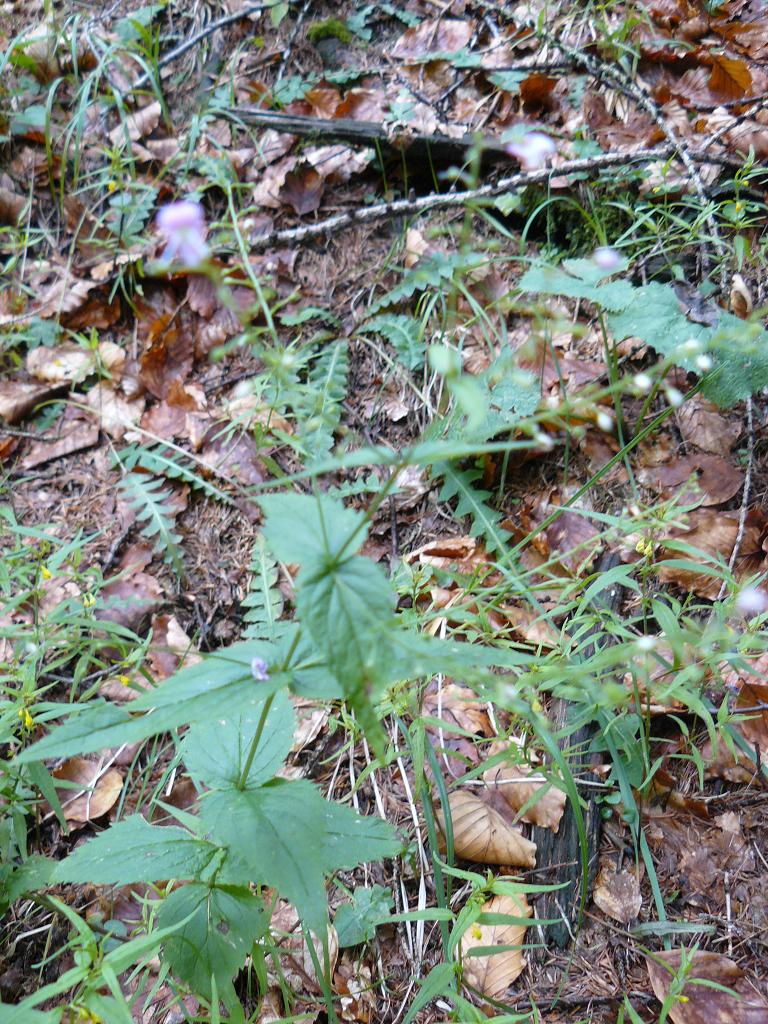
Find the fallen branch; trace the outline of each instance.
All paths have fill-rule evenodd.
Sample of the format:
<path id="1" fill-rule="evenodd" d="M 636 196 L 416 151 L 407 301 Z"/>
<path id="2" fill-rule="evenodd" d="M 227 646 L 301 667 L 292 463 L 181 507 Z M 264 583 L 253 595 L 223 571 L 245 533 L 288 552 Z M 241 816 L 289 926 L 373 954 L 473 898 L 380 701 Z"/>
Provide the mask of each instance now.
<path id="1" fill-rule="evenodd" d="M 504 144 L 498 138 L 479 138 L 471 133 L 456 138 L 443 135 L 394 133 L 381 123 L 351 119 L 327 119 L 252 108 L 223 108 L 220 113 L 234 121 L 328 143 L 339 143 L 405 153 L 414 160 L 425 159 L 429 153 L 437 161 L 462 158 L 470 147 L 480 144 L 484 153 L 506 157 Z"/>
<path id="2" fill-rule="evenodd" d="M 670 144 L 653 148 L 622 153 L 612 152 L 593 157 L 566 162 L 555 168 L 545 168 L 533 171 L 519 172 L 473 190 L 453 191 L 442 194 L 433 193 L 414 199 L 404 199 L 348 211 L 314 223 L 260 235 L 249 242 L 250 250 L 256 251 L 278 246 L 295 244 L 344 229 L 352 225 L 372 223 L 380 220 L 405 216 L 419 215 L 432 210 L 445 209 L 492 198 L 533 184 L 544 183 L 554 177 L 562 177 L 572 174 L 597 171 L 611 167 L 664 160 L 677 156 L 677 148 Z M 719 164 L 740 168 L 742 163 L 727 157 L 717 157 L 690 151 L 689 156 L 694 162 Z"/>

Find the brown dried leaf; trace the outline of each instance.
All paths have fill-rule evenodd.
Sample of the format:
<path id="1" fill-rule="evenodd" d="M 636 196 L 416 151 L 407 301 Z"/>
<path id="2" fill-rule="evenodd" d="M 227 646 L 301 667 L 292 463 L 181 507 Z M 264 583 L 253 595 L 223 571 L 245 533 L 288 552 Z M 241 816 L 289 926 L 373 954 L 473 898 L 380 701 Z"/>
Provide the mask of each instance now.
<path id="1" fill-rule="evenodd" d="M 315 979 L 316 975 L 313 959 L 304 937 L 297 913 L 294 907 L 283 900 L 279 900 L 272 915 L 270 926 L 270 930 L 275 939 L 278 954 L 286 954 L 280 961 L 285 974 L 281 979 L 293 992 L 300 992 L 305 989 L 307 979 Z M 335 968 L 338 952 L 338 939 L 335 929 L 329 924 L 328 931 L 329 964 L 331 973 Z M 322 965 L 324 961 L 323 945 L 321 938 L 312 934 L 312 940 L 318 962 Z"/>
<path id="2" fill-rule="evenodd" d="M 116 768 L 105 769 L 101 759 L 92 760 L 82 757 L 75 757 L 67 761 L 51 773 L 55 780 L 75 783 L 78 789 L 56 787 L 66 820 L 71 826 L 80 827 L 105 814 L 116 802 L 123 786 L 123 776 Z"/>
<path id="3" fill-rule="evenodd" d="M 100 427 L 80 415 L 68 421 L 64 417 L 61 422 L 38 441 L 34 441 L 20 463 L 24 469 L 29 469 L 88 448 L 98 443 Z"/>
<path id="4" fill-rule="evenodd" d="M 278 194 L 280 202 L 290 206 L 298 216 L 315 211 L 319 208 L 325 188 L 324 178 L 315 168 L 305 162 L 301 162 L 292 170 L 287 173 Z"/>
<path id="5" fill-rule="evenodd" d="M 441 18 L 424 20 L 418 25 L 407 29 L 395 43 L 390 52 L 390 56 L 395 60 L 407 62 L 409 58 L 420 59 L 431 53 L 451 53 L 460 50 L 469 43 L 475 27 L 472 21 L 468 19 Z"/>
<path id="6" fill-rule="evenodd" d="M 481 863 L 534 868 L 536 855 L 536 844 L 523 837 L 520 831 L 512 826 L 497 812 L 476 795 L 463 791 L 450 793 L 449 800 L 452 821 L 455 855 L 461 858 Z M 445 835 L 445 823 L 442 810 L 438 810 L 437 814 L 441 829 Z"/>
<path id="7" fill-rule="evenodd" d="M 642 484 L 654 490 L 666 499 L 675 496 L 683 504 L 699 503 L 703 506 L 716 505 L 727 501 L 743 489 L 744 476 L 740 469 L 721 456 L 697 453 L 677 458 L 669 463 L 650 468 L 643 468 L 638 471 L 638 478 Z"/>
<path id="8" fill-rule="evenodd" d="M 719 555 L 728 563 L 738 534 L 740 512 L 718 512 L 708 509 L 696 509 L 688 514 L 688 527 L 672 531 L 672 536 L 691 546 L 711 555 Z M 679 552 L 661 547 L 657 555 L 657 571 L 662 582 L 672 582 L 701 596 L 714 599 L 719 592 L 721 584 L 719 577 L 704 574 L 682 568 L 665 566 L 665 560 L 685 558 L 692 562 L 691 556 L 682 556 Z M 764 562 L 763 539 L 765 535 L 765 519 L 759 509 L 753 509 L 748 513 L 739 556 L 734 567 L 736 578 L 741 579 L 759 570 Z"/>
<path id="9" fill-rule="evenodd" d="M 546 780 L 536 778 L 526 781 L 531 775 L 531 768 L 526 765 L 496 765 L 486 771 L 483 778 L 487 785 L 498 794 L 515 815 L 538 793 L 544 794 L 521 816 L 521 820 L 557 832 L 564 812 L 567 798 L 565 793 L 553 786 L 545 790 Z"/>
<path id="10" fill-rule="evenodd" d="M 669 1015 L 674 1024 L 765 1024 L 768 1019 L 768 1004 L 759 997 L 749 984 L 741 967 L 727 957 L 717 953 L 699 950 L 692 955 L 693 966 L 681 994 L 685 1002 L 679 999 L 671 1004 Z M 663 1003 L 669 992 L 671 981 L 682 964 L 682 950 L 672 950 L 646 955 L 646 961 L 651 985 L 658 999 Z M 695 982 L 695 978 L 710 981 L 731 990 L 735 994 Z"/>
<path id="11" fill-rule="evenodd" d="M 0 418 L 11 424 L 18 422 L 35 409 L 35 407 L 61 393 L 64 389 L 60 384 L 55 386 L 26 383 L 20 383 L 13 381 L 0 381 Z"/>
<path id="12" fill-rule="evenodd" d="M 613 919 L 628 925 L 636 919 L 642 906 L 642 900 L 638 876 L 635 870 L 625 869 L 618 871 L 612 866 L 607 864 L 602 866 L 596 880 L 593 895 L 594 902 L 604 913 Z"/>
<path id="13" fill-rule="evenodd" d="M 509 987 L 521 973 L 524 966 L 523 949 L 506 949 L 496 954 L 473 957 L 468 955 L 471 949 L 495 946 L 522 946 L 528 925 L 515 922 L 491 925 L 479 924 L 470 925 L 461 937 L 457 953 L 462 959 L 462 977 L 464 984 L 472 987 L 491 999 L 500 1000 Z M 524 894 L 514 896 L 506 895 L 494 896 L 483 904 L 481 912 L 489 914 L 504 914 L 517 919 L 530 917 L 532 911 Z"/>
<path id="14" fill-rule="evenodd" d="M 136 572 L 129 576 L 109 582 L 100 590 L 100 603 L 96 610 L 96 618 L 102 621 L 110 621 L 136 632 L 144 620 L 158 608 L 163 599 L 163 593 L 160 585 L 153 575 L 143 572 Z"/>
<path id="15" fill-rule="evenodd" d="M 719 411 L 715 405 L 698 395 L 693 395 L 676 412 L 676 423 L 684 440 L 704 451 L 714 454 L 724 456 L 728 455 L 741 434 L 743 429 L 743 423 L 735 418 L 728 419 Z"/>
<path id="16" fill-rule="evenodd" d="M 16 226 L 19 223 L 26 204 L 26 197 L 18 194 L 10 189 L 0 186 L 0 224 L 12 226 Z"/>
<path id="17" fill-rule="evenodd" d="M 99 382 L 85 395 L 85 403 L 97 416 L 100 428 L 115 439 L 121 439 L 129 429 L 140 421 L 145 405 L 145 399 L 142 397 L 129 401 L 118 394 L 112 386 L 104 382 Z"/>
<path id="18" fill-rule="evenodd" d="M 185 380 L 192 368 L 193 362 L 194 339 L 189 331 L 171 315 L 163 315 L 151 324 L 145 350 L 141 355 L 139 378 L 143 386 L 154 396 L 161 399 L 166 397 L 173 382 Z"/>
<path id="19" fill-rule="evenodd" d="M 233 479 L 245 486 L 261 483 L 266 477 L 266 471 L 258 456 L 258 447 L 250 435 L 238 430 L 233 437 L 220 423 L 210 428 L 206 435 L 201 454 L 201 461 L 224 479 Z"/>
<path id="20" fill-rule="evenodd" d="M 162 112 L 160 101 L 155 101 L 128 117 L 125 122 L 118 125 L 108 134 L 113 146 L 118 146 L 125 140 L 126 130 L 131 141 L 136 141 L 151 133 L 158 125 Z"/>

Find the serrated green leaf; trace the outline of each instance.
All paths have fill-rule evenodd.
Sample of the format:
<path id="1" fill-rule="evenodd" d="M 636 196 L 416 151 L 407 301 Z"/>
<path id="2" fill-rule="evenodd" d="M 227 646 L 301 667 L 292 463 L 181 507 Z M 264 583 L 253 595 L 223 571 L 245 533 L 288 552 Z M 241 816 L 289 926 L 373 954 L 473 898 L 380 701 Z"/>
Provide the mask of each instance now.
<path id="1" fill-rule="evenodd" d="M 194 488 L 217 500 L 231 504 L 233 499 L 199 474 L 194 467 L 194 463 L 169 445 L 142 446 L 133 444 L 120 451 L 115 460 L 127 470 L 134 470 L 137 466 L 156 476 L 163 476 L 184 481 Z"/>
<path id="2" fill-rule="evenodd" d="M 396 854 L 400 846 L 390 825 L 378 818 L 361 817 L 346 807 L 327 801 L 315 787 L 305 780 L 293 781 L 276 780 L 257 790 L 212 792 L 201 804 L 201 820 L 210 833 L 230 848 L 220 874 L 232 883 L 241 884 L 255 880 L 274 887 L 295 906 L 308 927 L 318 935 L 324 934 L 327 916 L 325 876 L 338 869 L 350 869 L 365 861 L 378 860 Z"/>
<path id="3" fill-rule="evenodd" d="M 211 997 L 211 977 L 215 978 L 218 992 L 226 988 L 243 965 L 254 942 L 264 935 L 269 925 L 263 902 L 246 887 L 226 886 L 209 886 L 196 881 L 173 891 L 162 904 L 157 916 L 158 927 L 168 929 L 189 918 L 164 944 L 163 957 L 176 977 L 187 983 L 193 991 Z"/>
<path id="4" fill-rule="evenodd" d="M 359 333 L 376 333 L 385 338 L 394 348 L 400 361 L 408 370 L 416 370 L 423 367 L 426 350 L 423 327 L 420 322 L 409 316 L 392 314 L 386 314 L 375 317 L 359 329 Z"/>
<path id="5" fill-rule="evenodd" d="M 58 863 L 53 873 L 53 883 L 123 885 L 145 881 L 149 882 L 169 878 L 198 878 L 220 851 L 217 846 L 175 826 L 152 826 L 139 815 L 134 815 L 116 824 L 80 846 L 64 860 Z"/>
<path id="6" fill-rule="evenodd" d="M 607 310 L 622 310 L 632 303 L 637 290 L 627 280 L 619 279 L 603 284 L 599 283 L 610 275 L 622 272 L 628 268 L 628 261 L 622 258 L 614 269 L 608 272 L 589 259 L 565 260 L 561 266 L 537 263 L 530 267 L 519 282 L 522 291 L 561 295 L 597 303 Z"/>
<path id="7" fill-rule="evenodd" d="M 355 888 L 352 902 L 343 904 L 338 909 L 334 918 L 334 925 L 340 947 L 354 946 L 374 938 L 377 925 L 383 922 L 390 914 L 393 902 L 392 892 L 379 885 L 374 885 L 370 888 L 359 886 Z"/>
<path id="8" fill-rule="evenodd" d="M 362 528 L 364 518 L 362 513 L 347 508 L 325 495 L 274 494 L 261 497 L 258 501 L 265 513 L 264 535 L 272 551 L 284 563 L 303 563 L 321 556 L 333 559 L 346 547 L 351 537 L 355 534 L 355 541 L 347 548 L 350 555 L 359 548 L 365 538 Z"/>
<path id="9" fill-rule="evenodd" d="M 499 71 L 486 74 L 488 81 L 499 89 L 511 93 L 517 93 L 521 84 L 527 77 L 527 72 L 523 71 Z"/>
<path id="10" fill-rule="evenodd" d="M 455 512 L 457 516 L 468 516 L 471 520 L 470 535 L 474 537 L 483 536 L 488 551 L 493 551 L 503 546 L 510 534 L 500 526 L 501 513 L 486 504 L 486 499 L 491 497 L 490 493 L 476 487 L 475 483 L 482 475 L 480 470 L 459 470 L 450 463 L 442 463 L 433 467 L 433 476 L 443 476 L 443 486 L 438 500 L 443 501 L 457 500 Z"/>
<path id="11" fill-rule="evenodd" d="M 212 788 L 230 788 L 238 784 L 249 752 L 251 740 L 265 706 L 263 700 L 244 711 L 226 711 L 212 719 L 192 726 L 185 735 L 181 750 L 182 758 L 189 773 Z M 283 692 L 275 695 L 247 779 L 247 786 L 260 785 L 274 776 L 291 749 L 295 725 L 295 715 L 289 697 Z"/>
<path id="12" fill-rule="evenodd" d="M 277 676 L 262 682 L 255 680 L 251 670 L 252 659 L 259 658 L 271 665 L 275 663 L 276 649 L 272 644 L 257 640 L 241 642 L 208 656 L 199 664 L 182 669 L 158 688 L 145 693 L 125 709 L 99 700 L 80 706 L 70 706 L 71 713 L 65 722 L 48 735 L 19 754 L 16 761 L 25 762 L 54 757 L 68 757 L 137 741 L 167 730 L 215 716 L 222 707 L 236 707 L 244 711 L 260 703 L 265 695 L 280 688 L 285 682 Z"/>
<path id="13" fill-rule="evenodd" d="M 316 560 L 304 566 L 300 575 L 297 591 L 297 609 L 301 623 L 306 627 L 338 679 L 345 695 L 356 710 L 365 713 L 371 700 L 375 700 L 374 685 L 379 674 L 378 667 L 381 659 L 380 640 L 394 612 L 394 595 L 381 569 L 367 558 L 355 556 L 339 565 L 329 565 L 325 560 Z"/>

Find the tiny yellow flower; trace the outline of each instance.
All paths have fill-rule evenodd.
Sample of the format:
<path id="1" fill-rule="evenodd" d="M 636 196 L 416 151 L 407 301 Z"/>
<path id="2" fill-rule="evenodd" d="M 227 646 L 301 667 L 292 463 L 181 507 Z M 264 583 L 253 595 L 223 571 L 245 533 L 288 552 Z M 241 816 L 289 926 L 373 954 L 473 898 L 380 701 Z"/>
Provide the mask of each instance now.
<path id="1" fill-rule="evenodd" d="M 536 713 L 541 713 L 543 710 L 543 706 L 538 699 L 534 699 L 531 704 L 532 710 Z"/>
<path id="2" fill-rule="evenodd" d="M 641 554 L 645 554 L 646 544 L 645 540 L 641 538 L 636 544 L 635 549 L 637 553 Z"/>
<path id="3" fill-rule="evenodd" d="M 680 995 L 678 1001 L 681 1003 L 688 1003 L 690 998 L 684 995 Z"/>
<path id="4" fill-rule="evenodd" d="M 131 681 L 129 676 L 124 674 L 118 675 L 118 680 L 120 684 L 126 687 L 129 686 Z"/>
<path id="5" fill-rule="evenodd" d="M 86 593 L 83 597 L 82 602 L 84 608 L 89 609 L 95 606 L 96 602 L 96 599 L 94 595 L 90 593 Z"/>
<path id="6" fill-rule="evenodd" d="M 21 720 L 22 724 L 25 729 L 32 729 L 34 725 L 34 720 L 26 707 L 19 709 L 18 716 Z"/>
<path id="7" fill-rule="evenodd" d="M 107 185 L 107 189 L 109 193 L 114 193 L 118 188 L 118 182 L 114 180 L 110 180 Z"/>
<path id="8" fill-rule="evenodd" d="M 50 570 L 45 566 L 41 566 L 40 572 L 43 579 L 45 580 L 49 580 L 52 578 L 52 574 Z"/>
<path id="9" fill-rule="evenodd" d="M 471 929 L 471 932 L 474 939 L 478 940 L 482 939 L 482 933 L 481 929 L 478 924 L 474 924 Z"/>
<path id="10" fill-rule="evenodd" d="M 652 542 L 648 541 L 645 546 L 644 550 L 644 554 L 649 558 L 653 557 L 654 550 Z"/>
<path id="11" fill-rule="evenodd" d="M 735 204 L 735 210 L 738 214 L 739 213 L 744 209 L 744 205 L 746 205 L 741 201 L 737 201 Z"/>

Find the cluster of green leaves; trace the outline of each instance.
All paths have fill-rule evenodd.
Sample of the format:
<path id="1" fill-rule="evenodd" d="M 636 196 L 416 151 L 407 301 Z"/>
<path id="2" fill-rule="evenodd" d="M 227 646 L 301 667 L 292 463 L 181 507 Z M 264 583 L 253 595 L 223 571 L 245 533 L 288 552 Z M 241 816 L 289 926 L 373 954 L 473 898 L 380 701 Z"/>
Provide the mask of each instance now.
<path id="1" fill-rule="evenodd" d="M 609 279 L 609 274 L 590 259 L 564 260 L 563 265 L 534 264 L 521 279 L 520 288 L 526 292 L 563 296 L 589 301 L 605 312 L 608 328 L 617 342 L 629 337 L 637 337 L 650 347 L 684 369 L 701 373 L 696 364 L 696 356 L 704 352 L 712 358 L 714 365 L 703 381 L 703 393 L 718 406 L 728 408 L 768 386 L 768 332 L 757 321 L 746 322 L 719 308 L 714 309 L 716 324 L 709 326 L 689 321 L 672 287 L 658 282 L 635 287 L 624 278 Z M 627 261 L 622 261 L 610 274 L 627 270 Z"/>
<path id="2" fill-rule="evenodd" d="M 385 745 L 375 706 L 391 683 L 439 670 L 460 674 L 477 685 L 498 685 L 497 671 L 506 669 L 513 681 L 528 662 L 527 655 L 513 649 L 495 651 L 438 641 L 413 633 L 394 615 L 395 594 L 380 568 L 358 553 L 367 533 L 363 515 L 328 497 L 285 493 L 260 498 L 265 517 L 263 536 L 255 548 L 251 628 L 260 638 L 241 641 L 176 674 L 160 688 L 143 694 L 127 708 L 100 700 L 48 707 L 48 719 L 65 714 L 63 722 L 16 757 L 15 766 L 39 772 L 45 759 L 81 755 L 189 726 L 178 746 L 178 757 L 199 790 L 199 813 L 195 815 L 160 804 L 179 824 L 156 826 L 137 814 L 118 822 L 58 863 L 36 857 L 5 872 L 6 891 L 16 896 L 27 889 L 62 883 L 129 884 L 184 880 L 158 888 L 154 942 L 174 976 L 206 999 L 221 999 L 236 1012 L 233 979 L 253 947 L 268 932 L 270 913 L 257 887 L 270 886 L 296 905 L 305 926 L 319 936 L 326 935 L 327 909 L 325 878 L 334 871 L 395 854 L 401 846 L 391 827 L 377 818 L 362 818 L 343 805 L 328 802 L 311 783 L 275 777 L 294 739 L 294 714 L 286 689 L 303 696 L 346 700 L 380 753 Z M 301 566 L 296 585 L 297 622 L 281 622 L 274 559 Z M 348 942 L 363 941 L 370 933 L 371 909 L 367 925 L 344 924 Z M 43 988 L 26 1005 L 33 1008 L 51 993 Z M 381 894 L 373 893 L 377 913 L 384 910 Z"/>

